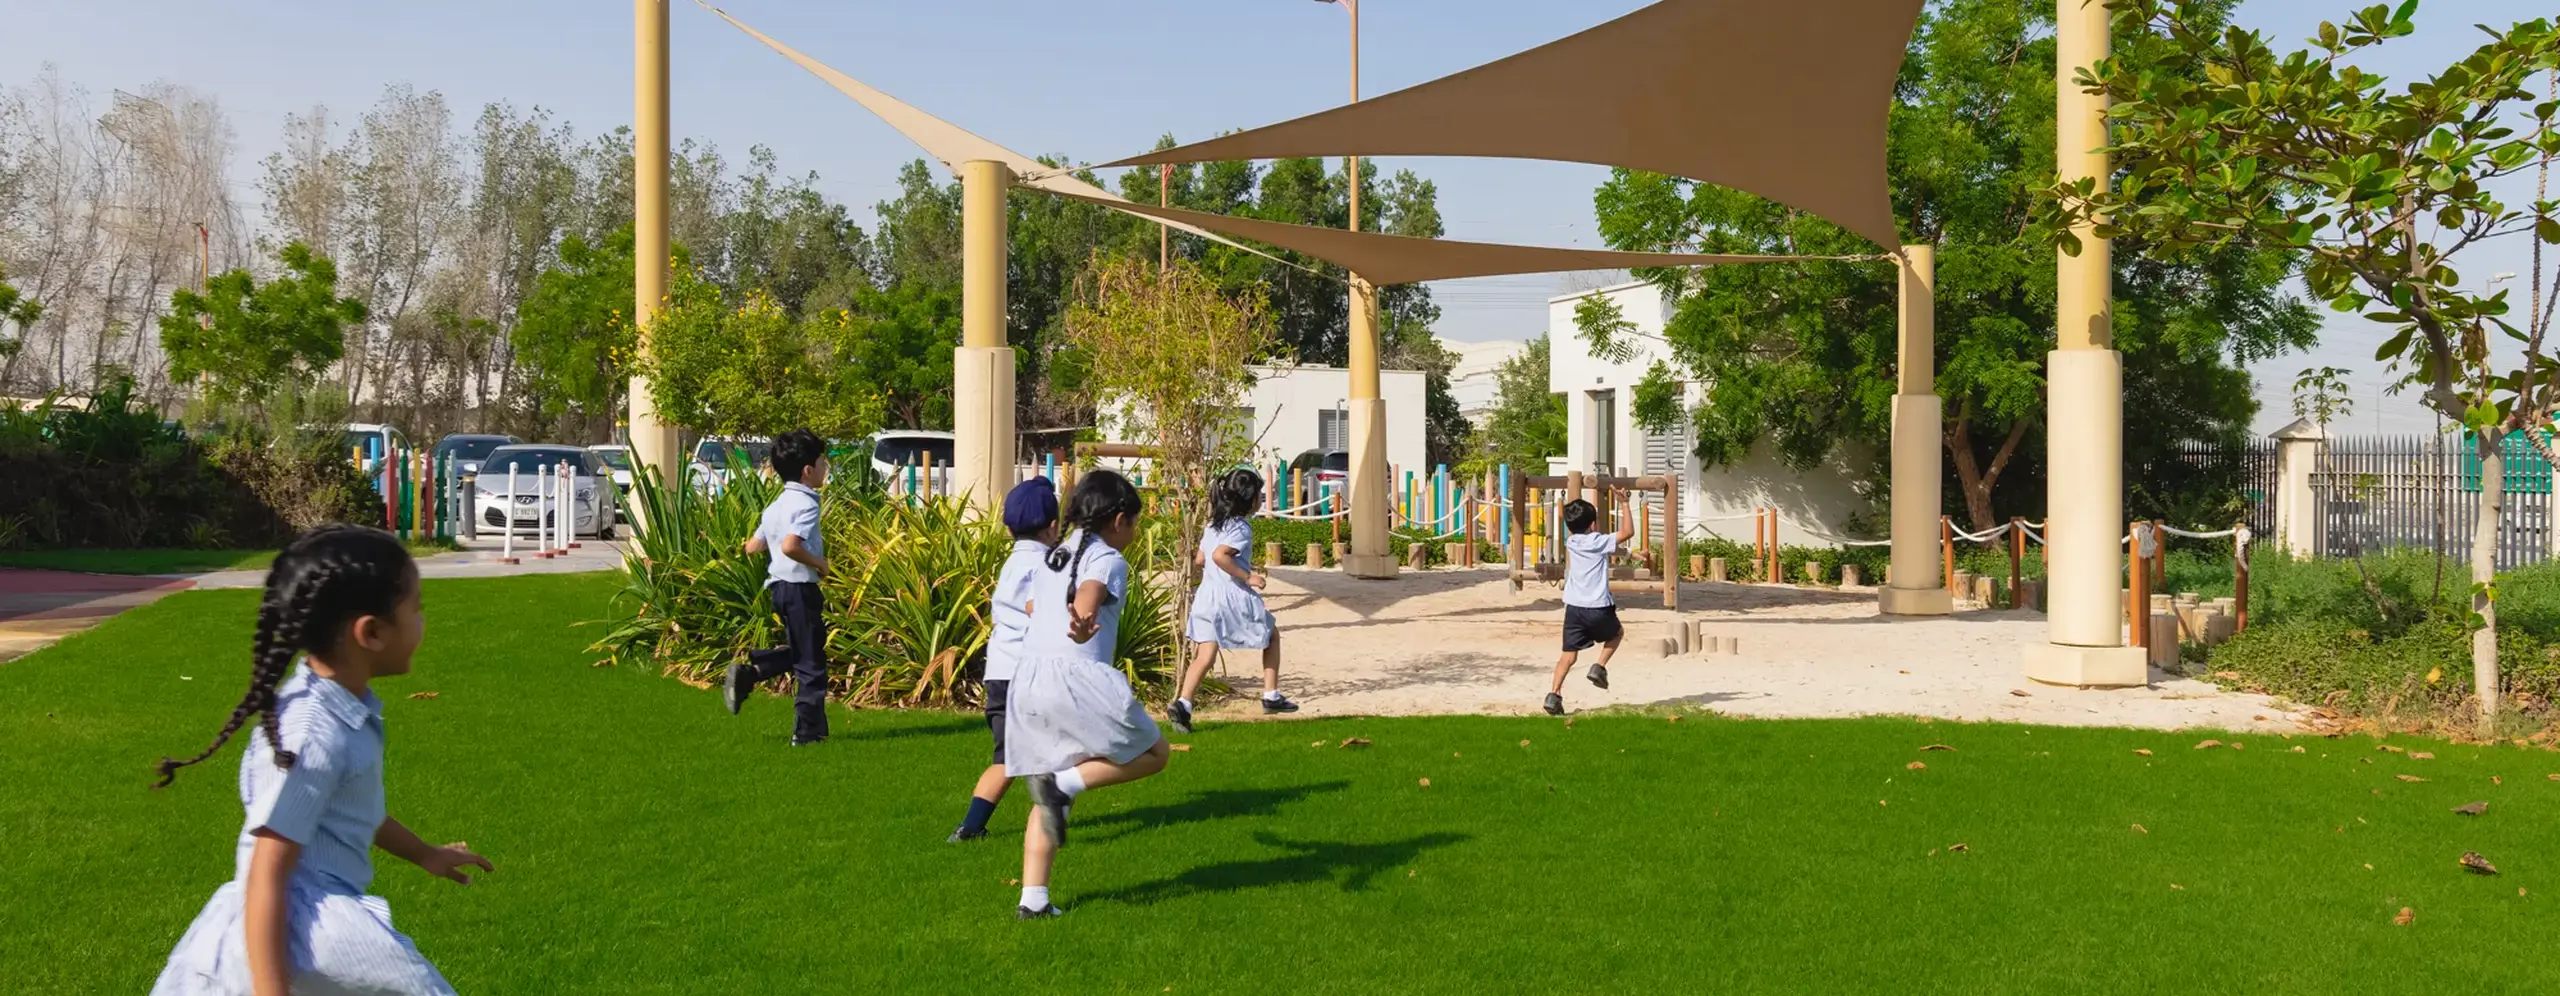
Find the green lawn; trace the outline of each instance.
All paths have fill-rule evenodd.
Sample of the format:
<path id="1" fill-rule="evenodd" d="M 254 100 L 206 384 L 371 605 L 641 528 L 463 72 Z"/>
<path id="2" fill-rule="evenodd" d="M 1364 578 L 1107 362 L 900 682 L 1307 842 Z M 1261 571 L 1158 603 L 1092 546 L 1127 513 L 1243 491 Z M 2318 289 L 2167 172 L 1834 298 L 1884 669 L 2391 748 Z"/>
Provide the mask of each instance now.
<path id="1" fill-rule="evenodd" d="M 1022 805 L 1009 799 L 995 838 L 967 847 L 941 843 L 987 750 L 977 719 L 943 714 L 836 714 L 832 744 L 786 749 L 787 700 L 763 697 L 733 719 L 708 692 L 630 669 L 594 668 L 584 646 L 613 582 L 594 575 L 428 583 L 432 632 L 413 676 L 388 682 L 393 811 L 431 838 L 466 839 L 500 870 L 468 889 L 385 863 L 375 889 L 460 990 L 475 993 L 1691 992 L 1914 993 L 2529 992 L 2560 983 L 2548 946 L 2560 884 L 2560 754 L 2405 742 L 2438 758 L 2379 753 L 2369 741 L 2245 737 L 2246 750 L 2192 750 L 2205 735 L 1881 721 L 1785 722 L 1633 716 L 1339 720 L 1221 725 L 1200 733 L 1161 778 L 1088 796 L 1057 881 L 1063 921 L 1013 922 Z M 238 747 L 158 793 L 145 788 L 155 758 L 197 750 L 238 697 L 256 591 L 182 592 L 0 669 L 1 992 L 139 992 L 231 863 Z M 2455 866 L 2463 850 L 2485 853 L 2507 874 L 2477 878 Z M 2476 799 L 2491 803 L 2479 819 L 2449 812 Z"/>

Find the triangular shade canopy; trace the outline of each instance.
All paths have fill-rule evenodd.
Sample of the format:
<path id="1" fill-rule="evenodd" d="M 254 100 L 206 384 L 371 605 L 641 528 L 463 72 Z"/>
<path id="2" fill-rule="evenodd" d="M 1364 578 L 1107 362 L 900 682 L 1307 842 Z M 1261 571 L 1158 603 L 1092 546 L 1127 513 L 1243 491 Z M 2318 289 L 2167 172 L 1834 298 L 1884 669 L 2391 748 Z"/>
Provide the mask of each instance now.
<path id="1" fill-rule="evenodd" d="M 1125 201 L 1109 202 L 1078 192 L 1051 190 L 1059 196 L 1088 201 L 1179 227 L 1198 227 L 1291 250 L 1340 265 L 1377 286 L 1488 276 L 1609 269 L 1683 267 L 1727 264 L 1805 261 L 1830 257 L 1652 253 L 1521 246 L 1399 236 L 1268 221 Z"/>
<path id="2" fill-rule="evenodd" d="M 1500 157 L 1600 164 L 1687 177 L 1749 192 L 1819 215 L 1890 249 L 1899 243 L 1889 204 L 1886 162 L 1887 121 L 1897 76 L 1924 0 L 1664 0 L 1616 20 L 1519 54 L 1400 91 L 1282 123 L 1107 163 L 1106 167 L 1339 155 Z"/>

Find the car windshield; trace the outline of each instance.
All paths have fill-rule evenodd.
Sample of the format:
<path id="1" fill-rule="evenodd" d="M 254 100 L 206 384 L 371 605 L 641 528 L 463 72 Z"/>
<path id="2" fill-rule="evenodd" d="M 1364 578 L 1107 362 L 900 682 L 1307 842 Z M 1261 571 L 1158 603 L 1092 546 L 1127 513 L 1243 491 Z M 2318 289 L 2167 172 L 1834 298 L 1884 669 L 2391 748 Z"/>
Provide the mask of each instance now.
<path id="1" fill-rule="evenodd" d="M 479 478 L 484 484 L 493 483 L 508 476 L 512 472 L 528 476 L 545 471 L 561 462 L 568 463 L 574 475 L 585 476 L 589 474 L 588 456 L 585 451 L 571 448 L 552 448 L 530 449 L 508 447 L 496 450 L 485 458 L 478 472 Z"/>
<path id="2" fill-rule="evenodd" d="M 474 461 L 483 459 L 499 446 L 511 444 L 512 440 L 502 436 L 462 436 L 447 438 L 438 444 L 439 455 L 466 461 Z"/>
<path id="3" fill-rule="evenodd" d="M 1332 452 L 1324 455 L 1322 459 L 1322 468 L 1327 471 L 1348 472 L 1348 456 L 1346 452 Z"/>
<path id="4" fill-rule="evenodd" d="M 751 466 L 763 466 L 767 461 L 771 445 L 765 441 L 727 441 L 706 439 L 697 444 L 694 460 L 716 469 L 727 469 L 733 461 Z"/>
<path id="5" fill-rule="evenodd" d="M 615 470 L 629 470 L 631 465 L 628 452 L 621 450 L 602 449 L 591 451 L 596 460 L 606 467 Z"/>
<path id="6" fill-rule="evenodd" d="M 928 460 L 936 464 L 948 465 L 953 462 L 954 440 L 933 437 L 892 436 L 878 439 L 872 453 L 875 461 L 892 465 L 903 465 Z"/>

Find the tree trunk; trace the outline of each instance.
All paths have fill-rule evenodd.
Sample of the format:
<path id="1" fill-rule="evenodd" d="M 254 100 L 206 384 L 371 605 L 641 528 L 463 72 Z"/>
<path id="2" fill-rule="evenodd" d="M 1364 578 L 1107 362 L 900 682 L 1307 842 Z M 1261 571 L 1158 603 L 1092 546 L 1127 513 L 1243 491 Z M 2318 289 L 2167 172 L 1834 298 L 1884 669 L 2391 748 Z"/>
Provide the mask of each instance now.
<path id="1" fill-rule="evenodd" d="M 2011 426 L 2001 446 L 1993 454 L 1988 469 L 1982 468 L 1973 450 L 1967 414 L 1950 425 L 1945 433 L 1944 442 L 1956 473 L 1973 531 L 1987 530 L 1998 525 L 1991 497 L 1996 482 L 2014 456 L 2028 428 L 2026 421 L 2022 419 Z"/>
<path id="2" fill-rule="evenodd" d="M 2496 736 L 2500 686 L 2494 598 L 2492 592 L 2503 507 L 2502 431 L 2485 429 L 2475 433 L 2481 471 L 2478 516 L 2471 552 L 2472 592 L 2470 602 L 2477 628 L 2471 633 L 2471 649 L 2478 713 L 2475 733 L 2484 739 Z"/>

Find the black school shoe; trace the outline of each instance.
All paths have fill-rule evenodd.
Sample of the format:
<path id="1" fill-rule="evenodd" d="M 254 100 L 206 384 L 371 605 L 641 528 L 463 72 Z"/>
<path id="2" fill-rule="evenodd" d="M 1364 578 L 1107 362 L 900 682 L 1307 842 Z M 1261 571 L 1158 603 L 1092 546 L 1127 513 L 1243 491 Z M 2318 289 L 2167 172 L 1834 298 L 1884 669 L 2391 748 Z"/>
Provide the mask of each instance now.
<path id="1" fill-rule="evenodd" d="M 946 843 L 960 843 L 977 840 L 988 836 L 988 831 L 984 829 L 973 830 L 963 827 L 954 830 L 950 836 L 946 839 Z"/>
<path id="2" fill-rule="evenodd" d="M 1565 712 L 1563 701 L 1559 693 L 1548 693 L 1544 700 L 1544 711 L 1548 714 L 1554 716 L 1562 716 Z"/>
<path id="3" fill-rule="evenodd" d="M 754 686 L 752 681 L 746 680 L 749 672 L 749 664 L 743 658 L 732 663 L 726 673 L 723 690 L 724 705 L 730 714 L 735 715 L 739 713 L 743 704 L 751 694 Z"/>
<path id="4" fill-rule="evenodd" d="M 1265 697 L 1261 700 L 1262 710 L 1266 715 L 1277 714 L 1293 713 L 1299 710 L 1298 704 L 1283 696 L 1277 699 Z"/>
<path id="5" fill-rule="evenodd" d="M 1020 906 L 1017 907 L 1017 920 L 1030 920 L 1059 917 L 1064 915 L 1066 911 L 1052 905 L 1047 905 L 1038 910 Z"/>
<path id="6" fill-rule="evenodd" d="M 1178 700 L 1169 705 L 1167 716 L 1170 723 L 1177 731 L 1186 734 L 1193 733 L 1192 712 Z"/>
<path id="7" fill-rule="evenodd" d="M 1054 775 L 1045 773 L 1028 776 L 1025 780 L 1033 801 L 1038 808 L 1044 828 L 1054 845 L 1061 848 L 1066 843 L 1068 810 L 1072 800 L 1057 786 Z"/>
<path id="8" fill-rule="evenodd" d="M 1599 664 L 1590 665 L 1587 675 L 1588 680 L 1597 687 L 1604 690 L 1609 688 L 1609 681 L 1606 666 Z"/>
<path id="9" fill-rule="evenodd" d="M 804 739 L 795 735 L 789 742 L 790 747 L 797 747 L 812 746 L 824 743 L 828 738 L 822 735 L 812 738 Z"/>

